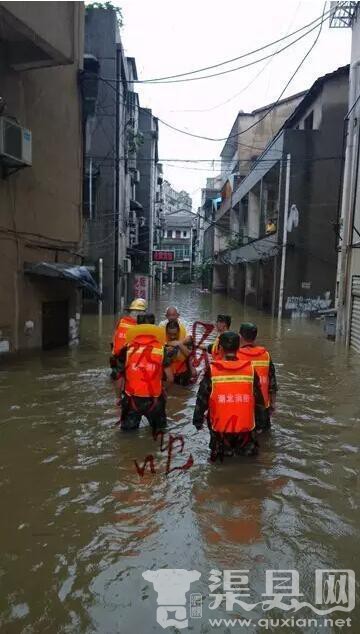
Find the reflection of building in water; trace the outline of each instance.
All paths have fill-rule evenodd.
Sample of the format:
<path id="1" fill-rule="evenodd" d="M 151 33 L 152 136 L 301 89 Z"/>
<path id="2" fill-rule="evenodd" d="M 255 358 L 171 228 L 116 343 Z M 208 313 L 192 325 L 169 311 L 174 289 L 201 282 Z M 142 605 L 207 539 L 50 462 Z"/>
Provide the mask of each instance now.
<path id="1" fill-rule="evenodd" d="M 240 568 L 245 556 L 254 561 L 254 554 L 243 549 L 244 546 L 259 548 L 259 556 L 263 552 L 266 544 L 264 529 L 266 522 L 264 515 L 264 508 L 266 503 L 272 496 L 274 492 L 282 488 L 287 481 L 283 478 L 277 478 L 270 480 L 259 477 L 259 461 L 255 461 L 240 459 L 225 459 L 223 465 L 212 465 L 209 469 L 204 480 L 198 488 L 197 483 L 193 482 L 193 511 L 197 518 L 197 523 L 203 536 L 204 548 L 209 550 L 219 567 L 226 566 L 233 568 Z M 267 471 L 272 467 L 272 459 L 273 453 L 267 449 L 266 455 L 262 457 L 262 467 L 266 466 Z"/>
<path id="2" fill-rule="evenodd" d="M 155 495 L 153 484 L 153 477 L 150 473 L 148 477 L 141 480 L 141 486 L 137 488 L 127 488 L 113 491 L 113 496 L 115 503 L 115 511 L 109 537 L 109 543 L 113 544 L 117 549 L 121 548 L 122 556 L 132 556 L 139 555 L 143 547 L 143 541 L 157 533 L 160 527 L 159 515 L 166 507 L 167 503 L 160 490 Z"/>

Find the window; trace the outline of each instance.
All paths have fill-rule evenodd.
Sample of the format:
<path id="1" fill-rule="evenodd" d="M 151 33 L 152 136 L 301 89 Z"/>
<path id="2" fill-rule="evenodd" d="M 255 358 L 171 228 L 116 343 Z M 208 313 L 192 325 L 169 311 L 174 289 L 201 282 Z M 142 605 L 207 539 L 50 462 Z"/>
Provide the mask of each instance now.
<path id="1" fill-rule="evenodd" d="M 99 187 L 99 175 L 100 173 L 98 169 L 96 171 L 93 169 L 91 181 L 90 185 L 90 174 L 87 172 L 85 173 L 83 183 L 83 213 L 85 217 L 92 219 L 96 217 L 97 213 L 97 194 Z M 91 193 L 91 206 L 90 203 L 90 191 Z"/>
<path id="2" fill-rule="evenodd" d="M 183 233 L 183 238 L 187 238 L 188 236 L 188 232 L 189 231 L 185 230 L 181 233 Z"/>
<path id="3" fill-rule="evenodd" d="M 304 129 L 307 130 L 312 130 L 313 128 L 313 123 L 314 113 L 315 112 L 311 111 L 304 121 Z"/>
<path id="4" fill-rule="evenodd" d="M 172 230 L 167 230 L 167 238 L 172 238 Z"/>
<path id="5" fill-rule="evenodd" d="M 176 238 L 180 238 L 181 236 L 181 232 L 180 230 L 176 230 L 176 234 L 175 236 Z"/>

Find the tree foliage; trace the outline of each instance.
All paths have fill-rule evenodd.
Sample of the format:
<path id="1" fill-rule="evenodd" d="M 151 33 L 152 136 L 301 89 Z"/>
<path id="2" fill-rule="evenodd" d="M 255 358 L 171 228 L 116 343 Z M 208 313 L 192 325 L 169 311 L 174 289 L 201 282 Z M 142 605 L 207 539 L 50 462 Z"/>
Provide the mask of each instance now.
<path id="1" fill-rule="evenodd" d="M 89 14 L 92 10 L 96 9 L 111 10 L 115 12 L 117 20 L 118 26 L 121 27 L 123 26 L 123 18 L 122 9 L 114 4 L 110 0 L 103 2 L 92 2 L 86 5 L 86 12 Z"/>

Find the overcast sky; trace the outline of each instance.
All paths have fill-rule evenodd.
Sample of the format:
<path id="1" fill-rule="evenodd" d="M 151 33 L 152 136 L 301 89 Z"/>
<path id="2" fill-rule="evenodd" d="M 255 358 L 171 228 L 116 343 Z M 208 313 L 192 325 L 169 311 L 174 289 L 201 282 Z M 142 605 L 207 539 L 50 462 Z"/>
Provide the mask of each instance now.
<path id="1" fill-rule="evenodd" d="M 324 2 L 291 0 L 283 1 L 256 0 L 252 2 L 241 0 L 182 0 L 178 2 L 167 0 L 123 0 L 115 3 L 122 8 L 124 20 L 122 38 L 126 54 L 135 57 L 140 79 L 171 75 L 211 65 L 240 55 L 281 37 L 310 22 L 322 14 Z M 292 47 L 267 61 L 219 77 L 185 83 L 158 85 L 137 85 L 141 105 L 152 108 L 154 114 L 180 128 L 206 136 L 227 137 L 239 110 L 249 111 L 276 100 L 286 83 L 315 38 L 317 31 L 313 31 Z M 318 43 L 287 90 L 286 96 L 309 88 L 316 78 L 350 62 L 351 29 L 329 29 L 329 20 L 325 21 Z M 159 150 L 161 159 L 217 159 L 224 143 L 200 140 L 185 136 L 160 125 L 160 137 Z M 214 166 L 205 163 L 171 165 L 164 162 L 164 174 L 176 189 L 185 189 L 192 195 L 194 209 L 199 205 L 201 187 L 205 186 L 205 178 L 218 173 L 218 164 Z M 248 59 L 254 60 L 280 48 L 280 44 Z M 248 60 L 242 60 L 223 68 L 232 68 Z"/>

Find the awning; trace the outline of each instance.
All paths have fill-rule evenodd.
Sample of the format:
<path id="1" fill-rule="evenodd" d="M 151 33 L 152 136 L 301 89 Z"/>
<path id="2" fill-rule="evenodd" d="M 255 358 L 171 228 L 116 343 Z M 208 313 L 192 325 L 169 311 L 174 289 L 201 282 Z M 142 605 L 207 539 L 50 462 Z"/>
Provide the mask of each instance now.
<path id="1" fill-rule="evenodd" d="M 137 201 L 134 199 L 130 199 L 130 210 L 135 211 L 141 211 L 143 210 L 143 206 Z"/>
<path id="2" fill-rule="evenodd" d="M 100 299 L 101 295 L 98 286 L 86 266 L 75 265 L 62 263 L 52 263 L 42 262 L 32 263 L 24 262 L 24 272 L 27 274 L 64 279 L 75 282 L 77 286 L 86 288 Z"/>

